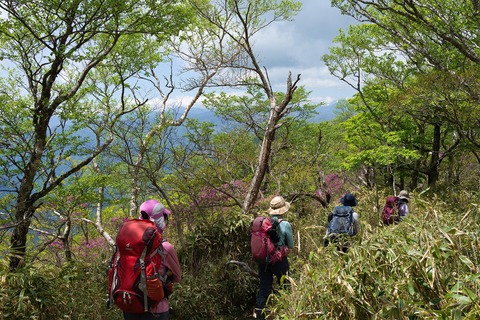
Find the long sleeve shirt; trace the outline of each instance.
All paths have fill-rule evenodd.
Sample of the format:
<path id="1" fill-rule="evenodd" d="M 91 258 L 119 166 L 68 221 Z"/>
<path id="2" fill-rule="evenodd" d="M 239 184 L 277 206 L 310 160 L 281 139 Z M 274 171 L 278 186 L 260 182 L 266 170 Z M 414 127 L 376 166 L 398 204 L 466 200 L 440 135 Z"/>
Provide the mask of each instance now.
<path id="1" fill-rule="evenodd" d="M 294 245 L 294 241 L 293 232 L 291 225 L 288 221 L 282 219 L 278 227 L 278 231 L 280 240 L 279 239 L 278 245 L 281 246 L 285 246 L 289 248 L 289 249 L 293 249 Z M 272 222 L 274 218 L 278 219 L 281 219 L 281 215 L 273 215 L 272 218 Z"/>
<path id="2" fill-rule="evenodd" d="M 407 203 L 400 200 L 398 206 L 398 211 L 400 218 L 405 218 L 408 214 L 408 207 Z"/>
<path id="3" fill-rule="evenodd" d="M 182 273 L 181 269 L 176 252 L 173 245 L 167 241 L 165 241 L 162 243 L 164 251 L 164 255 L 161 267 L 162 274 L 165 274 L 166 270 L 167 269 L 172 272 L 174 276 L 173 281 L 175 283 L 179 283 L 182 279 Z M 159 302 L 156 306 L 149 310 L 153 313 L 161 313 L 165 312 L 169 310 L 169 305 L 168 300 L 169 299 L 165 298 Z"/>

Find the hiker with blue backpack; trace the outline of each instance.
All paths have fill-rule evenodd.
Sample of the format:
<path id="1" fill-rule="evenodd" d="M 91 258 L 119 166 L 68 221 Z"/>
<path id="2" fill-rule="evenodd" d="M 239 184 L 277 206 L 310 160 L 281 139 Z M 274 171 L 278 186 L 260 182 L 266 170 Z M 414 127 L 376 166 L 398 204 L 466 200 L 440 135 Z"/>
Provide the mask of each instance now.
<path id="1" fill-rule="evenodd" d="M 358 206 L 358 201 L 352 193 L 347 193 L 341 198 L 340 203 L 343 205 L 336 206 L 333 211 L 329 214 L 327 230 L 324 239 L 324 246 L 326 247 L 331 243 L 335 243 L 339 251 L 347 252 L 349 245 L 349 238 L 354 236 L 358 233 L 360 228 L 359 217 L 352 207 Z"/>
<path id="2" fill-rule="evenodd" d="M 269 217 L 258 216 L 252 223 L 251 230 L 251 246 L 253 259 L 257 261 L 258 265 L 258 273 L 260 280 L 260 288 L 257 296 L 255 312 L 256 319 L 265 319 L 265 309 L 268 298 L 273 289 L 273 277 L 276 276 L 278 284 L 281 284 L 282 278 L 289 272 L 288 250 L 294 248 L 294 241 L 292 228 L 289 222 L 283 219 L 283 215 L 290 209 L 290 203 L 280 196 L 276 196 L 271 201 L 268 211 Z"/>
<path id="3" fill-rule="evenodd" d="M 148 222 L 152 226 L 147 226 L 147 230 L 155 230 L 152 238 L 157 241 L 145 240 L 146 246 L 145 253 L 141 255 L 140 259 L 135 257 L 129 260 L 134 263 L 133 268 L 137 270 L 137 266 L 148 269 L 148 264 L 152 265 L 151 261 L 157 253 L 160 255 L 159 262 L 153 267 L 158 278 L 152 279 L 152 276 L 148 276 L 148 272 L 144 275 L 138 278 L 135 283 L 141 282 L 143 277 L 147 279 L 145 285 L 133 287 L 131 292 L 126 290 L 118 295 L 117 301 L 120 300 L 121 310 L 122 308 L 125 320 L 169 320 L 169 305 L 168 298 L 172 291 L 172 287 L 173 283 L 181 282 L 182 272 L 174 246 L 162 237 L 167 225 L 168 217 L 171 213 L 162 203 L 156 200 L 148 200 L 140 205 L 140 214 L 139 219 L 130 220 L 130 222 L 140 224 Z M 145 290 L 148 300 L 142 299 L 141 303 L 146 305 L 139 310 L 135 310 L 130 308 L 128 302 L 138 297 L 142 298 L 142 294 L 136 295 L 139 290 Z M 156 288 L 151 285 L 152 280 L 160 280 L 159 288 Z M 139 237 L 146 239 L 146 235 L 151 233 L 151 231 L 146 231 Z M 133 242 L 128 242 L 126 245 L 128 250 Z M 123 269 L 131 265 L 128 263 L 124 263 Z M 129 232 L 129 236 L 133 239 L 132 232 Z M 135 226 L 128 231 L 136 230 Z M 120 229 L 118 239 L 123 229 Z M 126 274 L 132 274 L 127 269 Z M 128 303 L 123 305 L 122 300 Z M 156 248 L 151 248 L 151 246 L 156 246 Z"/>

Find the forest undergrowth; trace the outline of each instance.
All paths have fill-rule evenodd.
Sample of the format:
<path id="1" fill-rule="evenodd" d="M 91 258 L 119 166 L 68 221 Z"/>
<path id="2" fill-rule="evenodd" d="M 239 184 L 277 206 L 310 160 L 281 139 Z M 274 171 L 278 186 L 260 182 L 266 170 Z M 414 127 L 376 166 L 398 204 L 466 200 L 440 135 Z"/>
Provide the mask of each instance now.
<path id="1" fill-rule="evenodd" d="M 295 202 L 286 217 L 294 228 L 296 247 L 290 254 L 291 271 L 288 279 L 289 287 L 269 299 L 270 319 L 480 319 L 480 246 L 478 238 L 480 211 L 477 192 L 463 192 L 427 195 L 414 195 L 409 204 L 410 212 L 408 218 L 397 225 L 385 227 L 379 223 L 379 209 L 372 205 L 378 197 L 373 191 L 359 190 L 356 195 L 359 200 L 358 210 L 361 222 L 361 232 L 353 241 L 347 253 L 338 252 L 334 246 L 322 247 L 327 216 L 335 204 L 328 208 L 314 208 L 300 216 L 295 214 Z M 185 246 L 177 249 L 184 273 L 183 282 L 177 285 L 171 299 L 172 319 L 250 319 L 254 307 L 258 281 L 239 266 L 227 263 L 232 260 L 243 261 L 255 270 L 249 254 L 248 231 L 251 218 L 236 212 L 225 212 L 202 222 L 187 237 Z M 26 267 L 15 273 L 7 273 L 7 258 L 1 261 L 0 296 L 0 319 L 122 319 L 121 312 L 115 308 L 106 309 L 106 269 L 111 252 L 106 247 L 87 256 L 78 256 L 70 263 L 56 264 L 46 256 L 32 267 Z"/>

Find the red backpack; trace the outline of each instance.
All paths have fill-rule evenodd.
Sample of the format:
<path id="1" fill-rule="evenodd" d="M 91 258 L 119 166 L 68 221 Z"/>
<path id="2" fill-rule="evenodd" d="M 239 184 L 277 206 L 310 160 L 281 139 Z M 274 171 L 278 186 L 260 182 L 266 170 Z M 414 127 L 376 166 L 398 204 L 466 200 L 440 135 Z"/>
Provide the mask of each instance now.
<path id="1" fill-rule="evenodd" d="M 384 225 L 390 225 L 396 223 L 400 221 L 398 213 L 398 202 L 399 198 L 395 196 L 388 196 L 386 199 L 386 203 L 383 210 L 382 217 L 382 218 Z"/>
<path id="2" fill-rule="evenodd" d="M 256 261 L 272 264 L 282 260 L 287 254 L 288 249 L 285 247 L 279 247 L 278 244 L 279 238 L 277 229 L 282 219 L 279 219 L 277 223 L 272 224 L 271 219 L 267 217 L 260 216 L 255 218 L 251 225 L 251 240 L 250 238 L 251 246 L 252 259 Z"/>
<path id="3" fill-rule="evenodd" d="M 160 271 L 163 256 L 162 237 L 155 227 L 154 223 L 148 220 L 136 219 L 125 222 L 121 227 L 116 239 L 116 251 L 113 256 L 108 269 L 108 296 L 107 305 L 112 302 L 123 311 L 129 313 L 144 313 L 157 304 L 164 298 L 163 281 Z"/>

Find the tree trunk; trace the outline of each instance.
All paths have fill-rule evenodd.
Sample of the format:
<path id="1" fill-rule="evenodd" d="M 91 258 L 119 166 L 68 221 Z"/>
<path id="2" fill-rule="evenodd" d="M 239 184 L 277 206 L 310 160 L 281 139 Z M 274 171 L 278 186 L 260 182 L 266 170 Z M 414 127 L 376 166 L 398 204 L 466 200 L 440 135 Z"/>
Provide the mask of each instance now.
<path id="1" fill-rule="evenodd" d="M 270 100 L 270 117 L 264 135 L 260 149 L 256 170 L 245 199 L 243 207 L 244 214 L 249 214 L 254 206 L 263 180 L 268 167 L 272 144 L 274 140 L 276 131 L 281 125 L 278 124 L 281 119 L 289 113 L 290 109 L 288 105 L 291 100 L 296 89 L 296 85 L 300 79 L 300 75 L 298 75 L 296 81 L 292 83 L 291 73 L 289 73 L 287 84 L 287 88 L 284 99 L 280 105 L 278 105 L 274 94 L 270 87 L 264 86 L 265 89 Z"/>
<path id="2" fill-rule="evenodd" d="M 25 204 L 26 203 L 19 200 L 15 208 L 15 220 L 16 222 L 11 239 L 10 254 L 11 254 L 9 267 L 11 272 L 15 270 L 24 263 L 25 256 L 26 252 L 26 247 L 27 235 L 31 222 L 31 218 L 33 215 L 34 211 L 33 207 Z"/>
<path id="3" fill-rule="evenodd" d="M 440 124 L 435 124 L 434 127 L 433 139 L 432 146 L 430 162 L 428 172 L 428 186 L 434 188 L 438 180 L 439 174 L 438 169 L 439 163 L 439 154 L 441 143 L 441 128 Z"/>
<path id="4" fill-rule="evenodd" d="M 70 218 L 69 218 L 65 226 L 65 228 L 62 236 L 63 244 L 65 255 L 66 261 L 71 262 L 72 260 L 72 254 L 70 242 L 70 235 L 71 225 L 72 223 Z"/>
<path id="5" fill-rule="evenodd" d="M 262 182 L 265 175 L 266 170 L 271 151 L 271 147 L 274 140 L 276 130 L 275 125 L 278 121 L 278 115 L 275 115 L 274 108 L 272 108 L 272 112 L 270 118 L 268 128 L 265 133 L 260 150 L 257 164 L 255 173 L 250 185 L 247 195 L 244 202 L 244 213 L 246 214 L 250 213 L 251 210 L 255 204 L 260 188 Z"/>
<path id="6" fill-rule="evenodd" d="M 411 179 L 409 185 L 409 189 L 412 190 L 416 189 L 418 187 L 419 179 L 419 175 L 421 164 L 421 160 L 419 159 L 417 160 L 416 160 L 414 165 L 414 169 L 411 174 Z"/>
<path id="7" fill-rule="evenodd" d="M 35 209 L 34 205 L 35 201 L 31 194 L 34 189 L 34 182 L 36 174 L 41 162 L 41 157 L 45 149 L 46 141 L 46 132 L 50 117 L 47 112 L 41 112 L 35 117 L 33 122 L 34 128 L 34 140 L 35 138 L 34 148 L 29 162 L 26 167 L 20 186 L 15 207 L 15 225 L 11 239 L 11 243 L 10 250 L 11 254 L 9 267 L 11 271 L 15 270 L 24 262 L 26 251 L 26 244 L 28 232 Z"/>
<path id="8" fill-rule="evenodd" d="M 103 227 L 103 206 L 105 195 L 105 188 L 103 185 L 98 188 L 98 201 L 96 207 L 96 219 L 94 224 L 96 228 L 100 235 L 104 237 L 106 240 L 112 247 L 115 246 L 115 241 L 107 231 Z M 101 173 L 101 169 L 96 159 L 92 160 L 94 170 L 100 175 Z"/>

